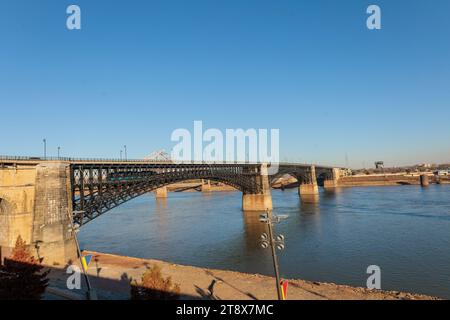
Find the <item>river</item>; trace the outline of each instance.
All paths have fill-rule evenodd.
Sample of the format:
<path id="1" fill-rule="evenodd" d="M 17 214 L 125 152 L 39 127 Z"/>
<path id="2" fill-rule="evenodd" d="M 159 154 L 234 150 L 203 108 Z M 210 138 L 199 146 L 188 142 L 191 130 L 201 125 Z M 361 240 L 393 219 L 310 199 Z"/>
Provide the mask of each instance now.
<path id="1" fill-rule="evenodd" d="M 301 203 L 296 189 L 272 191 L 275 214 L 289 215 L 288 219 L 274 226 L 276 233 L 285 235 L 287 248 L 279 254 L 281 273 L 282 277 L 360 286 L 366 286 L 368 265 L 378 265 L 381 270 L 381 287 L 385 290 L 398 290 L 450 298 L 450 185 L 433 185 L 425 189 L 418 186 L 395 186 L 343 188 L 333 192 L 321 191 L 319 202 Z M 260 235 L 266 230 L 257 213 L 250 214 L 241 212 L 241 192 L 194 193 L 170 193 L 168 199 L 156 200 L 152 194 L 142 196 L 120 206 L 82 227 L 79 236 L 81 247 L 91 250 L 144 258 L 158 259 L 180 264 L 272 275 L 273 269 L 270 250 L 260 248 Z"/>

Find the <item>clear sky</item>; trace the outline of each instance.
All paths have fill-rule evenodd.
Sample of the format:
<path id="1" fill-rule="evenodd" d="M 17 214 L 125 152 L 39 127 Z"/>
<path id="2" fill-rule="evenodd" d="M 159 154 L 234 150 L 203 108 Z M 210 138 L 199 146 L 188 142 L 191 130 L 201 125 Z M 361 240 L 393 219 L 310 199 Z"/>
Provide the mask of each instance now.
<path id="1" fill-rule="evenodd" d="M 375 160 L 384 160 L 388 166 L 426 162 L 450 162 L 450 0 L 388 0 L 305 1 L 295 0 L 170 0 L 128 1 L 84 0 L 0 0 L 0 155 L 42 155 L 42 138 L 47 138 L 49 155 L 56 155 L 57 146 L 61 146 L 63 155 L 79 157 L 119 157 L 119 149 L 126 143 L 130 158 L 140 158 L 156 150 L 173 148 L 170 134 L 177 128 L 193 128 L 193 120 L 202 120 L 206 128 L 280 128 L 281 160 L 346 165 L 346 154 L 351 167 L 372 166 Z M 382 30 L 372 32 L 366 28 L 366 10 L 369 4 L 378 4 L 382 10 Z M 82 12 L 82 30 L 70 31 L 66 28 L 66 7 L 71 4 L 80 5 Z"/>

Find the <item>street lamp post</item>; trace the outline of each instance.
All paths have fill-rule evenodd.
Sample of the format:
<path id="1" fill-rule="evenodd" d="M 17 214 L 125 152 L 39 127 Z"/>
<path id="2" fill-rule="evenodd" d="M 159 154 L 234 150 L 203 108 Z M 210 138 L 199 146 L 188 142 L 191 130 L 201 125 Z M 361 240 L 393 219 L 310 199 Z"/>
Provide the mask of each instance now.
<path id="1" fill-rule="evenodd" d="M 43 139 L 44 154 L 44 158 L 45 160 L 47 156 L 46 153 L 46 147 L 47 149 L 46 141 L 47 143 L 46 138 Z"/>
<path id="2" fill-rule="evenodd" d="M 124 151 L 120 150 L 120 160 L 122 160 L 122 156 L 123 152 Z"/>
<path id="3" fill-rule="evenodd" d="M 268 228 L 268 234 L 264 233 L 261 236 L 261 247 L 265 249 L 270 246 L 271 248 L 272 257 L 276 281 L 278 300 L 282 300 L 281 284 L 280 279 L 278 258 L 276 253 L 276 249 L 281 251 L 285 249 L 285 237 L 282 235 L 278 235 L 275 239 L 273 231 L 273 224 L 278 223 L 282 220 L 287 218 L 289 216 L 283 215 L 275 216 L 271 214 L 271 213 L 268 209 L 266 213 L 260 216 L 260 222 L 267 224 Z"/>
<path id="4" fill-rule="evenodd" d="M 127 147 L 128 146 L 124 145 L 124 160 L 125 160 L 129 159 L 127 157 Z"/>
<path id="5" fill-rule="evenodd" d="M 76 228 L 73 222 L 72 217 L 69 217 L 70 221 L 70 228 L 72 233 L 74 237 L 76 247 L 82 270 L 83 270 L 83 275 L 84 275 L 88 291 L 87 294 L 87 298 L 90 300 L 97 300 L 97 296 L 96 291 L 92 288 L 87 271 L 84 266 L 83 259 L 83 258 L 79 244 L 77 237 L 77 234 L 79 230 L 80 229 Z M 74 216 L 75 215 L 84 214 L 84 211 L 73 211 Z"/>
<path id="6" fill-rule="evenodd" d="M 60 151 L 61 147 L 59 145 L 57 148 L 57 153 L 58 161 L 60 158 Z"/>

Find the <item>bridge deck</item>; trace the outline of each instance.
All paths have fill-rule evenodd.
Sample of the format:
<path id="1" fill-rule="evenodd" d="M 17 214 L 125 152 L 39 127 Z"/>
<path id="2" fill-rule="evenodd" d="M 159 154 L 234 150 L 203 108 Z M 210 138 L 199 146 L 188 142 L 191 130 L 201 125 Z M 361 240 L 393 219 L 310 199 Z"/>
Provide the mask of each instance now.
<path id="1" fill-rule="evenodd" d="M 243 166 L 250 166 L 259 165 L 263 163 L 241 162 L 198 162 L 194 161 L 186 162 L 160 161 L 156 161 L 141 159 L 129 159 L 131 160 L 111 159 L 74 158 L 62 157 L 36 157 L 14 156 L 0 156 L 0 165 L 12 165 L 16 164 L 21 165 L 36 165 L 45 162 L 65 162 L 73 164 L 81 164 L 122 165 L 150 165 L 189 166 L 203 165 L 220 166 L 228 166 L 232 165 Z M 282 162 L 274 164 L 286 168 L 288 167 L 300 167 L 307 168 L 313 166 L 317 168 L 330 169 L 340 167 L 327 166 L 315 164 Z M 269 166 L 273 164 L 268 163 Z"/>

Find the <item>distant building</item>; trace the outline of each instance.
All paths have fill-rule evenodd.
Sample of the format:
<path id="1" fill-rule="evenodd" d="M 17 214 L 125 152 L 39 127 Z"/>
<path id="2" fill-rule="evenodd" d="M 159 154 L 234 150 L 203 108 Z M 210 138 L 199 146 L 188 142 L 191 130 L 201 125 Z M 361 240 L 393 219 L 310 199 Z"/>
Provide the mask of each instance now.
<path id="1" fill-rule="evenodd" d="M 342 176 L 340 177 L 351 176 L 353 175 L 353 171 L 351 169 L 347 168 L 345 169 L 341 169 L 340 175 Z"/>
<path id="2" fill-rule="evenodd" d="M 378 161 L 376 162 L 375 163 L 375 168 L 378 169 L 384 169 L 384 162 L 382 161 Z"/>

